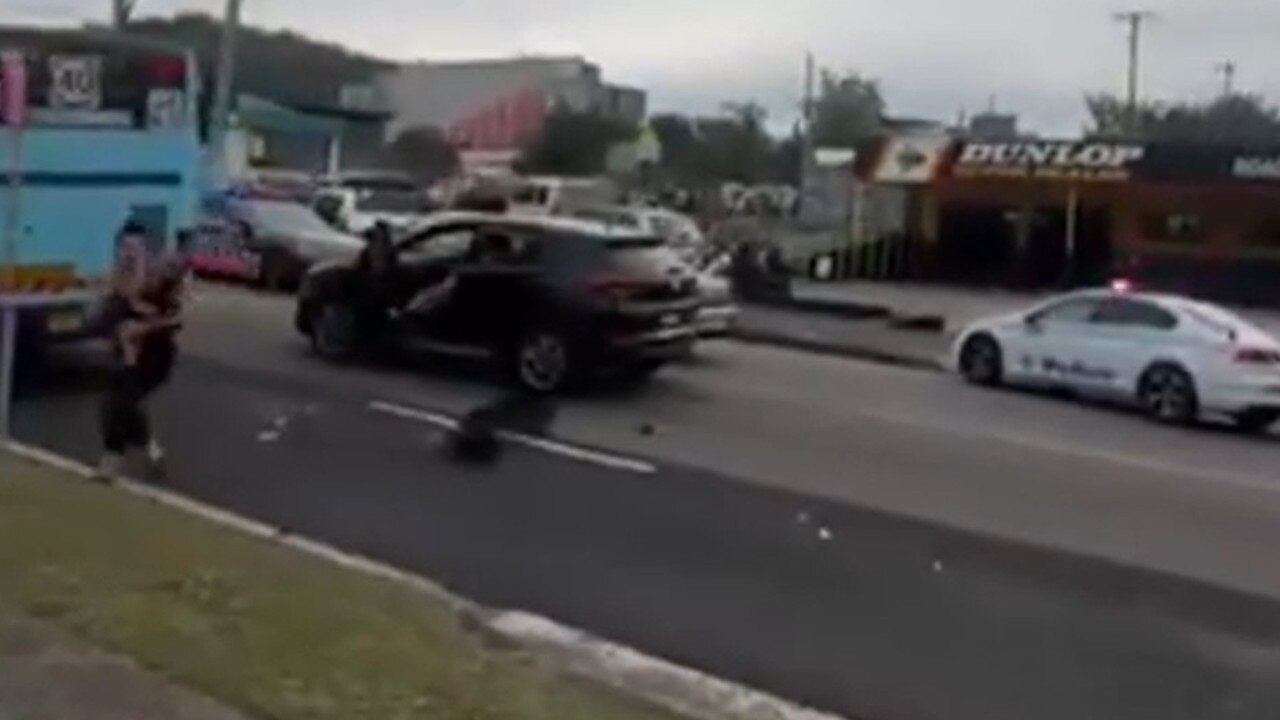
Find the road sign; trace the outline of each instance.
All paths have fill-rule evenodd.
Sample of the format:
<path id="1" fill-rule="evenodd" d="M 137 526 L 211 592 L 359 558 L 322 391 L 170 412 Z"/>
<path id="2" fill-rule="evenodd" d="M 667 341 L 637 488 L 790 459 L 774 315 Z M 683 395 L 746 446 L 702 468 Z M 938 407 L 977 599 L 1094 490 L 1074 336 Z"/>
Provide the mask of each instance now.
<path id="1" fill-rule="evenodd" d="M 27 76 L 25 60 L 20 52 L 9 50 L 0 52 L 0 94 L 0 117 L 8 126 L 21 126 L 26 120 Z"/>
<path id="2" fill-rule="evenodd" d="M 102 102 L 101 67 L 101 58 L 96 56 L 54 55 L 49 59 L 50 84 L 48 105 L 52 108 L 71 110 L 99 110 Z"/>

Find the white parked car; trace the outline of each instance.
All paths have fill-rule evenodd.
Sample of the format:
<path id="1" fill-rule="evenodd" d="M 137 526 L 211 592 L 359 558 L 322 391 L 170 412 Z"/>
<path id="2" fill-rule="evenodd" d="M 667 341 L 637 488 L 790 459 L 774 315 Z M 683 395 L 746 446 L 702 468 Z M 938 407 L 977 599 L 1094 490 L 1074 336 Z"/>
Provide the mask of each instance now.
<path id="1" fill-rule="evenodd" d="M 1113 289 L 1079 291 L 1055 297 L 1023 311 L 974 322 L 957 337 L 950 356 L 953 368 L 973 384 L 1035 386 L 1065 389 L 1085 395 L 1115 398 L 1135 403 L 1153 417 L 1166 423 L 1189 423 L 1206 416 L 1226 416 L 1244 431 L 1263 432 L 1280 418 L 1280 342 L 1247 321 L 1218 306 L 1179 296 Z"/>

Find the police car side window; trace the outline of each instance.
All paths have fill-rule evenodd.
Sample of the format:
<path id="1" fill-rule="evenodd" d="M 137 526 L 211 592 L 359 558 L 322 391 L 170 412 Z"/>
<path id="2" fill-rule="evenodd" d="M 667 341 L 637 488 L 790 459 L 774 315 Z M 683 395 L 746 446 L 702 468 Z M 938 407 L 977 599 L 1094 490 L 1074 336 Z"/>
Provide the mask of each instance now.
<path id="1" fill-rule="evenodd" d="M 1061 301 L 1038 312 L 1033 318 L 1038 322 L 1061 323 L 1086 323 L 1094 316 L 1099 304 L 1097 300 L 1092 298 L 1075 298 Z"/>
<path id="2" fill-rule="evenodd" d="M 1176 327 L 1177 321 L 1174 315 L 1149 302 L 1129 299 L 1111 299 L 1102 303 L 1094 318 L 1094 322 L 1105 325 L 1114 325 L 1166 330 Z"/>

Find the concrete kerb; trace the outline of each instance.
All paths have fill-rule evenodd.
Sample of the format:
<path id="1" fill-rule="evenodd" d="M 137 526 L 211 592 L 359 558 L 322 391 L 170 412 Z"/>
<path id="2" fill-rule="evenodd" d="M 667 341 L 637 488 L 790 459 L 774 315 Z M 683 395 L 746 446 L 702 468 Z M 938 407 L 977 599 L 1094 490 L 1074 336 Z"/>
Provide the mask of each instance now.
<path id="1" fill-rule="evenodd" d="M 841 720 L 841 717 L 791 703 L 787 700 L 657 658 L 524 611 L 487 608 L 456 594 L 429 579 L 288 531 L 135 480 L 122 480 L 112 485 L 126 492 L 257 538 L 285 545 L 303 553 L 349 569 L 396 582 L 448 607 L 465 627 L 528 650 L 566 674 L 594 683 L 681 715 L 710 720 Z M 0 450 L 88 481 L 95 476 L 94 469 L 70 458 L 12 440 L 0 439 Z"/>

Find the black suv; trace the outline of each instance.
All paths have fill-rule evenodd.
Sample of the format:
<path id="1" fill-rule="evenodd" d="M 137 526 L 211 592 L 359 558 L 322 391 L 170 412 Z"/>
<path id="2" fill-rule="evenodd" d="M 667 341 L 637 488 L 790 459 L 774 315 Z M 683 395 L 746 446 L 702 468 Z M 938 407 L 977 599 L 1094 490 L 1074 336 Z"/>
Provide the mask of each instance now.
<path id="1" fill-rule="evenodd" d="M 393 242 L 371 242 L 355 262 L 320 265 L 308 272 L 299 291 L 295 324 L 322 357 L 342 361 L 367 348 L 403 347 L 453 354 L 490 356 L 505 362 L 516 382 L 533 391 L 551 392 L 605 369 L 646 377 L 671 359 L 689 354 L 695 338 L 693 319 L 699 303 L 694 273 L 657 238 L 625 233 L 597 224 L 558 218 L 526 218 L 479 213 L 450 212 L 434 215 L 424 228 Z"/>

